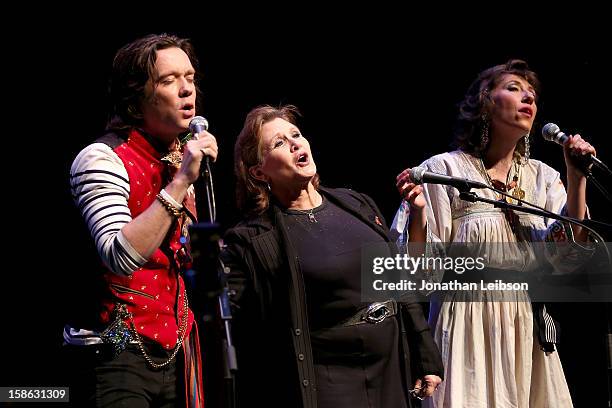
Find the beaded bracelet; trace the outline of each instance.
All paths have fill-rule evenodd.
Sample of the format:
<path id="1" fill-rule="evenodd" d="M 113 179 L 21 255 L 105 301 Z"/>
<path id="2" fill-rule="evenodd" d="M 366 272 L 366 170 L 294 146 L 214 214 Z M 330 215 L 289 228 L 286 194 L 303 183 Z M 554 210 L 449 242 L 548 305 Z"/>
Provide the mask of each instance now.
<path id="1" fill-rule="evenodd" d="M 173 207 L 180 209 L 178 210 L 182 210 L 184 209 L 182 205 L 178 202 L 164 189 L 161 189 L 159 193 L 161 194 L 163 198 L 171 204 L 173 205 Z"/>
<path id="2" fill-rule="evenodd" d="M 159 193 L 158 193 L 156 197 L 162 204 L 171 215 L 178 218 L 182 215 L 183 209 L 177 207 L 164 197 L 164 196 L 161 192 Z"/>

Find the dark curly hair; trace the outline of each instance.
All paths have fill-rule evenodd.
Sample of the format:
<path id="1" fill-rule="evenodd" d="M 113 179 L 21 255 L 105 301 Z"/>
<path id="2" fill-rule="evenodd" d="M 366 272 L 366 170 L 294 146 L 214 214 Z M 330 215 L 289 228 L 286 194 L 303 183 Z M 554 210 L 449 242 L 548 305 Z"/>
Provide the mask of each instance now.
<path id="1" fill-rule="evenodd" d="M 141 105 L 144 95 L 145 87 L 148 81 L 153 76 L 158 50 L 175 47 L 184 51 L 187 55 L 197 74 L 198 72 L 198 61 L 190 40 L 177 37 L 176 35 L 164 34 L 152 34 L 138 39 L 124 46 L 118 50 L 114 58 L 111 76 L 109 83 L 110 111 L 106 129 L 123 129 L 141 125 L 143 119 Z M 200 92 L 196 76 L 196 104 L 201 103 Z"/>
<path id="2" fill-rule="evenodd" d="M 235 173 L 237 180 L 236 191 L 237 205 L 240 210 L 251 216 L 259 215 L 269 208 L 270 192 L 267 185 L 250 174 L 249 169 L 254 166 L 262 163 L 263 148 L 261 134 L 261 129 L 263 125 L 277 118 L 283 119 L 295 125 L 296 117 L 300 113 L 294 105 L 286 105 L 276 108 L 269 105 L 263 105 L 255 108 L 247 114 L 244 125 L 237 139 L 234 151 Z M 315 174 L 312 181 L 315 189 L 319 189 L 319 175 Z"/>
<path id="3" fill-rule="evenodd" d="M 468 89 L 463 99 L 459 105 L 459 113 L 456 121 L 454 133 L 454 147 L 466 152 L 479 155 L 482 151 L 480 136 L 484 127 L 488 125 L 484 117 L 490 103 L 490 93 L 499 83 L 504 75 L 513 74 L 523 78 L 535 89 L 537 98 L 540 91 L 540 83 L 535 72 L 531 71 L 525 61 L 517 59 L 511 59 L 507 63 L 495 66 L 482 71 Z M 524 139 L 520 139 L 514 154 L 525 156 L 525 146 Z"/>

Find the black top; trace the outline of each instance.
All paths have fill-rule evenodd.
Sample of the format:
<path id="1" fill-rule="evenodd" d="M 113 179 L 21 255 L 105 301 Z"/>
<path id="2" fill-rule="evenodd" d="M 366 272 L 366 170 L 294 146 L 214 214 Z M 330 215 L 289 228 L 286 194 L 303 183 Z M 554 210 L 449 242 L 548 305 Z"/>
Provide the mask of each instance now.
<path id="1" fill-rule="evenodd" d="M 290 242 L 294 248 L 305 283 L 306 299 L 318 392 L 317 398 L 319 407 L 328 408 L 348 407 L 352 408 L 395 407 L 408 407 L 401 382 L 399 338 L 398 325 L 393 317 L 379 324 L 366 324 L 348 327 L 337 326 L 343 321 L 355 314 L 367 304 L 361 302 L 361 250 L 364 245 L 385 242 L 383 238 L 368 225 L 328 200 L 324 200 L 322 205 L 310 211 L 294 210 L 283 210 L 285 225 Z"/>
<path id="2" fill-rule="evenodd" d="M 275 203 L 271 203 L 269 210 L 258 216 L 247 218 L 226 232 L 221 257 L 229 271 L 228 280 L 233 317 L 232 323 L 233 339 L 236 346 L 239 369 L 237 374 L 236 393 L 240 407 L 265 406 L 283 406 L 301 408 L 317 408 L 321 395 L 319 381 L 353 379 L 336 371 L 345 369 L 354 370 L 355 364 L 324 365 L 318 352 L 316 367 L 312 349 L 309 317 L 306 309 L 308 304 L 299 259 L 288 235 L 286 225 L 287 217 Z M 414 379 L 424 374 L 443 375 L 442 362 L 419 303 L 407 301 L 398 305 L 402 319 L 386 319 L 382 324 L 353 326 L 358 334 L 366 330 L 384 329 L 384 325 L 396 326 L 400 321 L 405 334 L 400 337 L 400 329 L 388 341 L 400 344 L 400 369 L 393 372 L 404 386 L 412 384 Z M 369 196 L 347 189 L 330 189 L 321 187 L 320 191 L 324 198 L 369 227 L 385 241 L 392 244 L 382 215 Z M 375 389 L 362 386 L 356 391 L 340 385 L 337 392 L 353 398 L 335 406 L 359 407 L 362 402 L 353 404 L 353 401 L 368 401 L 363 396 L 364 390 L 374 397 Z M 344 328 L 327 330 L 333 333 L 338 332 L 356 347 L 348 347 L 340 341 L 333 342 L 350 357 L 360 356 L 349 351 L 360 346 L 361 336 L 344 336 Z M 369 356 L 364 354 L 363 362 L 375 368 L 377 363 L 370 364 Z M 370 381 L 383 381 L 386 376 L 373 376 Z M 316 333 L 315 338 L 323 339 L 322 333 Z M 359 382 L 351 381 L 350 385 L 360 386 Z M 342 239 L 342 234 L 336 234 L 335 239 Z M 377 362 L 383 367 L 384 358 Z M 331 366 L 331 375 L 325 372 Z M 333 392 L 328 385 L 323 386 Z M 379 404 L 378 406 L 398 406 Z"/>
<path id="3" fill-rule="evenodd" d="M 328 200 L 324 200 L 322 204 L 312 210 L 312 217 L 308 216 L 308 211 L 294 210 L 289 209 L 283 210 L 288 237 L 298 256 L 300 269 L 304 277 L 308 306 L 309 323 L 312 330 L 331 327 L 350 317 L 367 304 L 361 302 L 361 250 L 364 245 L 385 242 L 381 236 L 364 223 Z"/>

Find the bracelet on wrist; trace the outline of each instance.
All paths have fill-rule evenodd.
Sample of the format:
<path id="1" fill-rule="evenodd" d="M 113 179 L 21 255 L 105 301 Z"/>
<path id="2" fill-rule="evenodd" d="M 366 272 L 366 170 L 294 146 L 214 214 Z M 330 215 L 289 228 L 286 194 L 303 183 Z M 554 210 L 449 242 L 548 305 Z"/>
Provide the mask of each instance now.
<path id="1" fill-rule="evenodd" d="M 164 189 L 159 192 L 156 197 L 165 208 L 168 212 L 172 216 L 177 218 L 181 216 L 183 212 L 183 210 L 182 206 L 178 208 L 175 204 L 173 204 L 177 202 L 173 199 L 174 203 L 169 200 L 165 196 L 162 192 L 166 193 Z"/>

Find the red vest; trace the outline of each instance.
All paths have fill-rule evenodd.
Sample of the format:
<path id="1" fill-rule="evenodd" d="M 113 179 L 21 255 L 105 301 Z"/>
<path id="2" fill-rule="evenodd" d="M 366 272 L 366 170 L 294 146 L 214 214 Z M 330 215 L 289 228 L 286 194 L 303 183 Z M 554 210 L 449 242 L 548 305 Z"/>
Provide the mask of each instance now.
<path id="1" fill-rule="evenodd" d="M 162 245 L 151 256 L 145 265 L 138 269 L 130 277 L 121 277 L 109 271 L 104 277 L 114 298 L 105 300 L 104 308 L 101 317 L 104 323 L 108 322 L 116 302 L 125 303 L 132 315 L 138 333 L 143 337 L 158 343 L 166 349 L 172 349 L 178 341 L 179 327 L 183 321 L 185 287 L 183 279 L 178 273 L 181 267 L 177 251 L 181 249 L 179 239 L 181 234 L 179 222 L 175 219 Z M 130 192 L 128 204 L 133 219 L 144 211 L 156 200 L 156 196 L 167 182 L 167 164 L 161 161 L 161 155 L 137 130 L 131 130 L 127 140 L 116 147 L 114 151 L 122 161 L 129 176 Z M 189 309 L 185 339 L 192 328 L 193 314 Z"/>

